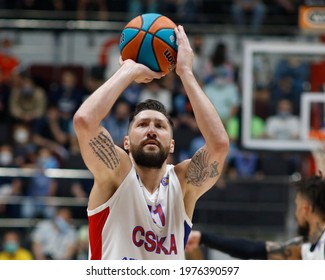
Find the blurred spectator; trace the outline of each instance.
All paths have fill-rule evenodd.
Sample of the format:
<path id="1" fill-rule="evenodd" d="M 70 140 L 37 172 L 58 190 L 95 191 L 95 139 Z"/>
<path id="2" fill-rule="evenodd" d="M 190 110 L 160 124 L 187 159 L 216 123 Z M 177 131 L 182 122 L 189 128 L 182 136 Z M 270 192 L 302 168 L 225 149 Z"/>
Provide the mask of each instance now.
<path id="1" fill-rule="evenodd" d="M 131 110 L 133 110 L 138 102 L 139 102 L 140 94 L 143 86 L 137 83 L 133 82 L 126 88 L 122 95 L 123 99 L 127 101 L 130 105 L 131 106 Z"/>
<path id="2" fill-rule="evenodd" d="M 293 115 L 293 109 L 291 101 L 286 99 L 283 99 L 278 102 L 277 107 L 277 115 L 272 115 L 266 119 L 266 133 L 268 138 L 281 140 L 294 139 L 298 139 L 300 130 L 300 121 L 298 116 Z"/>
<path id="3" fill-rule="evenodd" d="M 77 236 L 77 246 L 76 259 L 79 260 L 88 260 L 89 244 L 89 238 L 88 225 L 83 225 L 78 229 Z"/>
<path id="4" fill-rule="evenodd" d="M 1 39 L 0 44 L 0 84 L 9 80 L 11 75 L 16 68 L 20 65 L 20 60 L 13 54 L 12 47 L 13 42 L 12 41 L 8 36 L 5 36 Z"/>
<path id="5" fill-rule="evenodd" d="M 241 125 L 241 118 L 240 114 L 238 114 L 234 116 L 227 122 L 226 128 L 229 138 L 236 142 L 240 141 Z M 265 123 L 263 119 L 255 115 L 253 115 L 251 121 L 251 138 L 255 139 L 259 138 L 263 138 L 265 134 Z"/>
<path id="6" fill-rule="evenodd" d="M 218 42 L 215 47 L 213 52 L 211 56 L 208 60 L 203 70 L 205 71 L 205 78 L 203 82 L 208 83 L 216 78 L 221 78 L 223 83 L 235 83 L 235 67 L 233 63 L 229 59 L 229 55 L 228 51 L 229 51 L 227 44 L 223 42 Z M 224 75 L 221 77 L 215 76 L 219 73 L 221 73 Z"/>
<path id="7" fill-rule="evenodd" d="M 215 51 L 211 59 L 211 70 L 207 77 L 206 82 L 203 88 L 206 94 L 219 113 L 220 117 L 225 125 L 229 119 L 237 113 L 239 104 L 240 102 L 238 89 L 236 84 L 234 81 L 234 70 L 232 64 L 227 60 L 226 51 L 226 45 L 223 43 L 219 43 L 216 47 Z"/>
<path id="8" fill-rule="evenodd" d="M 111 113 L 103 120 L 102 125 L 109 131 L 111 131 L 111 135 L 113 139 L 114 143 L 122 148 L 124 147 L 124 136 L 127 135 L 129 122 L 130 106 L 127 102 L 122 99 L 120 99 L 115 103 Z"/>
<path id="9" fill-rule="evenodd" d="M 11 144 L 13 149 L 15 165 L 18 167 L 29 167 L 36 162 L 36 155 L 37 145 L 32 142 L 31 132 L 31 128 L 25 123 L 14 123 L 12 130 L 12 139 Z"/>
<path id="10" fill-rule="evenodd" d="M 299 7 L 302 3 L 302 1 L 300 0 L 274 0 L 270 5 L 270 12 L 271 12 L 273 8 L 274 12 L 274 15 L 278 16 L 274 19 L 282 23 L 282 22 L 287 25 L 296 26 L 298 23 L 298 15 Z"/>
<path id="11" fill-rule="evenodd" d="M 127 7 L 128 19 L 130 20 L 137 16 L 141 14 L 148 13 L 157 13 L 158 11 L 158 1 L 156 0 L 127 0 Z"/>
<path id="12" fill-rule="evenodd" d="M 2 250 L 0 253 L 0 260 L 32 260 L 33 258 L 32 253 L 27 249 L 22 247 L 20 243 L 21 243 L 19 234 L 17 232 L 13 231 L 6 231 L 3 237 L 2 244 Z"/>
<path id="13" fill-rule="evenodd" d="M 172 93 L 167 89 L 163 87 L 160 80 L 153 80 L 153 81 L 145 85 L 140 93 L 139 100 L 139 101 L 143 101 L 147 99 L 152 99 L 160 101 L 165 106 L 168 113 L 172 112 Z"/>
<path id="14" fill-rule="evenodd" d="M 245 26 L 249 25 L 249 31 L 253 33 L 259 32 L 266 14 L 266 7 L 262 0 L 233 0 L 232 8 L 231 10 L 234 22 L 237 24 L 239 31 L 244 31 Z M 248 15 L 250 19 L 248 23 L 247 20 Z"/>
<path id="15" fill-rule="evenodd" d="M 0 145 L 0 167 L 13 167 L 15 166 L 14 159 L 13 149 L 11 145 L 7 144 L 2 144 L 4 145 Z"/>
<path id="16" fill-rule="evenodd" d="M 62 117 L 62 114 L 55 105 L 48 108 L 46 114 L 43 118 L 39 119 L 35 123 L 33 127 L 32 135 L 33 143 L 41 147 L 46 147 L 48 148 L 63 161 L 68 155 L 69 143 L 70 145 L 69 128 L 70 121 Z"/>
<path id="17" fill-rule="evenodd" d="M 79 20 L 100 20 L 104 21 L 108 20 L 108 11 L 107 4 L 105 0 L 77 0 L 77 16 Z"/>
<path id="18" fill-rule="evenodd" d="M 74 114 L 81 104 L 85 96 L 85 90 L 78 86 L 76 73 L 71 70 L 66 70 L 62 72 L 61 79 L 60 83 L 56 85 L 53 85 L 49 94 L 49 101 L 50 105 L 56 105 L 61 113 L 62 117 L 68 120 L 70 120 Z"/>
<path id="19" fill-rule="evenodd" d="M 249 173 L 247 172 L 235 170 L 241 168 L 242 170 L 245 166 L 241 167 L 240 163 L 243 163 L 243 159 L 248 161 L 249 159 L 253 161 L 258 160 L 258 155 L 254 152 L 246 151 L 242 151 L 241 142 L 241 129 L 242 125 L 241 120 L 241 115 L 240 111 L 236 115 L 230 118 L 226 125 L 226 130 L 228 134 L 230 141 L 230 148 L 227 157 L 226 163 L 229 164 L 229 168 L 236 168 L 232 170 L 236 172 L 236 175 L 243 176 L 244 172 Z M 255 139 L 258 138 L 263 138 L 265 135 L 265 124 L 264 120 L 257 116 L 253 114 L 251 121 L 251 138 Z M 254 164 L 254 168 L 256 163 L 251 163 Z M 228 167 L 226 164 L 226 170 Z M 253 170 L 250 171 L 253 172 Z"/>
<path id="20" fill-rule="evenodd" d="M 191 149 L 191 144 L 193 140 L 200 136 L 199 130 L 197 124 L 193 115 L 188 114 L 184 114 L 178 116 L 175 120 L 175 130 L 174 134 L 175 144 L 174 159 L 176 164 L 186 159 L 190 158 L 192 154 Z"/>
<path id="21" fill-rule="evenodd" d="M 58 168 L 59 164 L 55 157 L 51 153 L 51 151 L 47 148 L 44 147 L 39 149 L 37 156 L 36 170 L 32 177 L 29 180 L 26 190 L 26 195 L 29 199 L 25 199 L 22 208 L 22 214 L 24 218 L 43 217 L 48 218 L 53 217 L 54 213 L 54 207 L 48 202 L 51 200 L 44 201 L 44 198 L 47 197 L 56 196 L 58 185 L 57 180 L 49 177 L 45 174 L 45 170 L 51 168 Z"/>
<path id="22" fill-rule="evenodd" d="M 32 78 L 26 73 L 20 73 L 19 78 L 19 84 L 13 87 L 9 99 L 9 106 L 10 114 L 14 119 L 16 121 L 26 122 L 26 123 L 30 124 L 37 119 L 43 116 L 45 112 L 47 101 L 46 95 L 43 89 L 35 84 Z"/>
<path id="23" fill-rule="evenodd" d="M 2 144 L 4 145 L 0 145 L 0 168 L 6 168 L 15 167 L 13 150 L 11 146 L 7 144 Z M 12 182 L 13 181 L 12 177 L 2 176 L 0 176 L 0 197 L 5 197 L 12 194 L 13 189 Z M 0 212 L 5 213 L 5 204 L 4 206 L 0 206 Z"/>
<path id="24" fill-rule="evenodd" d="M 21 216 L 21 204 L 19 201 L 16 203 L 6 203 L 7 199 L 12 197 L 19 196 L 23 196 L 24 194 L 24 183 L 22 179 L 18 178 L 6 178 L 8 179 L 6 183 L 0 183 L 0 216 L 4 217 L 5 218 L 20 218 Z"/>
<path id="25" fill-rule="evenodd" d="M 257 85 L 253 93 L 253 109 L 254 115 L 260 118 L 264 121 L 265 121 L 267 117 L 269 117 L 272 111 L 271 98 L 271 94 L 268 86 L 263 84 L 261 85 Z"/>
<path id="26" fill-rule="evenodd" d="M 105 82 L 105 77 L 104 79 L 105 73 L 105 67 L 97 66 L 97 65 L 91 67 L 89 73 L 85 82 L 85 96 L 83 96 L 83 100 L 84 99 L 91 94 L 100 86 Z"/>
<path id="27" fill-rule="evenodd" d="M 0 132 L 1 130 L 0 137 L 0 144 L 3 143 L 7 142 L 9 139 L 9 134 L 11 122 L 9 111 L 9 100 L 10 90 L 9 86 L 6 82 L 2 81 L 1 74 L 1 69 L 0 71 Z"/>
<path id="28" fill-rule="evenodd" d="M 36 260 L 70 260 L 74 258 L 76 252 L 77 236 L 76 229 L 72 222 L 72 217 L 70 209 L 65 207 L 63 207 L 58 209 L 54 218 L 52 219 L 41 220 L 37 223 L 35 227 L 31 233 L 31 248 Z"/>
<path id="29" fill-rule="evenodd" d="M 202 0 L 180 0 L 182 1 L 178 1 L 178 11 L 179 19 L 181 22 L 188 23 L 195 23 L 200 21 L 199 15 L 200 17 L 202 10 Z"/>
<path id="30" fill-rule="evenodd" d="M 189 158 L 191 154 L 190 150 L 190 146 L 193 139 L 200 135 L 196 121 L 194 117 L 192 107 L 190 103 L 187 95 L 183 86 L 176 83 L 176 84 L 173 90 L 173 120 L 175 128 L 174 127 L 175 150 L 173 155 L 174 163 L 177 163 L 181 161 Z"/>
<path id="31" fill-rule="evenodd" d="M 205 64 L 207 64 L 207 59 L 204 54 L 203 50 L 204 42 L 204 37 L 201 35 L 195 35 L 192 40 L 192 47 L 194 55 L 193 64 L 193 70 L 195 74 L 199 79 L 201 81 L 205 80 L 204 79 L 205 71 L 204 72 Z"/>
<path id="32" fill-rule="evenodd" d="M 245 150 L 237 150 L 236 154 L 235 154 L 229 162 L 227 168 L 227 175 L 231 178 L 248 177 L 257 176 L 261 176 L 262 174 L 260 158 L 258 153 L 256 152 Z"/>
<path id="33" fill-rule="evenodd" d="M 272 79 L 271 84 L 271 99 L 272 105 L 276 108 L 278 101 L 284 98 L 290 99 L 293 104 L 293 112 L 298 115 L 300 111 L 300 97 L 302 92 L 309 86 L 310 64 L 298 57 L 293 56 L 291 57 L 282 59 L 277 62 Z"/>

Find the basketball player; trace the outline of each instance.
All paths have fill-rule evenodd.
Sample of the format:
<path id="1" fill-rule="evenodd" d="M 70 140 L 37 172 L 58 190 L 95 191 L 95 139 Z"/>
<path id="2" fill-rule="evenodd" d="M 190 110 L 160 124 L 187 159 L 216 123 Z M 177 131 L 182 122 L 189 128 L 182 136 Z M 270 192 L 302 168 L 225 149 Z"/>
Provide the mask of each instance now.
<path id="1" fill-rule="evenodd" d="M 126 87 L 132 82 L 147 83 L 155 79 L 159 79 L 165 74 L 154 72 L 147 67 L 130 60 L 124 60 L 115 74 L 92 94 L 81 106 L 74 116 L 74 125 L 84 161 L 94 176 L 94 184 L 90 194 L 88 206 L 90 249 L 89 259 L 185 259 L 184 248 L 192 225 L 191 220 L 197 199 L 215 184 L 220 175 L 229 146 L 229 140 L 218 114 L 200 87 L 192 71 L 193 53 L 186 34 L 182 26 L 175 27 L 178 46 L 176 72 L 183 84 L 193 108 L 198 125 L 206 143 L 192 158 L 173 166 L 167 164 L 167 156 L 174 151 L 174 141 L 172 137 L 172 123 L 163 105 L 157 101 L 149 100 L 139 104 L 130 119 L 128 134 L 124 140 L 124 150 L 114 144 L 111 136 L 101 125 L 101 121 L 110 111 L 112 107 Z"/>
<path id="2" fill-rule="evenodd" d="M 298 226 L 298 232 L 301 236 L 288 241 L 282 244 L 275 242 L 265 241 L 254 241 L 240 238 L 224 237 L 198 232 L 200 231 L 192 231 L 186 246 L 186 251 L 190 253 L 201 244 L 219 250 L 237 258 L 244 259 L 292 259 L 315 260 L 325 260 L 325 179 L 320 176 L 313 176 L 307 179 L 299 181 L 294 184 L 297 189 L 295 201 L 296 207 L 295 213 Z"/>

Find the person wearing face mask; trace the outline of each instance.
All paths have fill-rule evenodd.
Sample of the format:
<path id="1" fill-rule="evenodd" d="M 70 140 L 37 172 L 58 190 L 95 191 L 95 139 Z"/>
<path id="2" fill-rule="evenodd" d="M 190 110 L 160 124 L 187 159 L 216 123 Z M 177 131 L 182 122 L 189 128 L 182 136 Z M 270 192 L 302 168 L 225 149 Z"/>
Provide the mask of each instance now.
<path id="1" fill-rule="evenodd" d="M 0 260 L 32 260 L 33 256 L 31 252 L 25 248 L 21 247 L 20 243 L 20 239 L 18 233 L 14 231 L 9 231 L 4 234 L 3 239 L 2 247 L 2 251 L 0 251 Z"/>
<path id="2" fill-rule="evenodd" d="M 235 67 L 233 63 L 229 60 L 228 52 L 228 48 L 227 44 L 223 42 L 219 42 L 216 46 L 213 53 L 210 57 L 208 61 L 205 66 L 205 76 L 203 80 L 204 86 L 204 90 L 206 94 L 216 109 L 217 109 L 222 120 L 225 126 L 231 117 L 235 116 L 239 109 L 240 102 L 240 98 L 239 94 L 238 87 L 235 80 Z"/>
<path id="3" fill-rule="evenodd" d="M 13 167 L 14 165 L 14 160 L 13 153 L 12 149 L 10 145 L 1 145 L 0 148 L 0 167 Z"/>
<path id="4" fill-rule="evenodd" d="M 300 121 L 298 116 L 293 115 L 293 111 L 292 102 L 287 99 L 283 99 L 278 102 L 277 107 L 277 115 L 272 115 L 266 119 L 266 133 L 268 138 L 281 140 L 296 139 L 298 138 L 299 134 Z"/>
<path id="5" fill-rule="evenodd" d="M 15 163 L 17 167 L 29 167 L 29 165 L 33 163 L 37 147 L 36 146 L 31 140 L 31 133 L 30 128 L 27 123 L 18 122 L 13 125 L 12 128 L 11 138 L 13 150 L 15 157 Z"/>
<path id="6" fill-rule="evenodd" d="M 11 92 L 9 99 L 9 112 L 11 116 L 15 120 L 24 122 L 29 124 L 33 121 L 43 116 L 47 105 L 47 101 L 44 89 L 36 85 L 31 77 L 26 73 L 21 73 L 19 77 L 20 80 L 19 85 L 14 87 Z"/>
<path id="7" fill-rule="evenodd" d="M 58 186 L 58 182 L 55 178 L 51 178 L 46 175 L 43 171 L 49 168 L 58 168 L 59 165 L 56 159 L 48 148 L 43 147 L 38 150 L 37 154 L 36 163 L 33 167 L 37 168 L 37 170 L 29 180 L 26 186 L 25 192 L 28 199 L 25 199 L 22 206 L 22 216 L 26 218 L 39 217 L 45 217 L 49 218 L 54 216 L 54 207 L 43 201 L 36 200 L 39 197 L 47 197 L 56 196 Z"/>
<path id="8" fill-rule="evenodd" d="M 71 222 L 72 222 L 72 215 L 70 209 L 66 207 L 61 208 L 57 209 L 57 213 L 53 219 L 49 219 L 41 220 L 36 226 L 32 232 L 31 235 L 32 252 L 37 260 L 53 259 L 56 260 L 66 260 L 73 259 L 76 252 L 77 238 L 77 233 L 76 229 Z"/>

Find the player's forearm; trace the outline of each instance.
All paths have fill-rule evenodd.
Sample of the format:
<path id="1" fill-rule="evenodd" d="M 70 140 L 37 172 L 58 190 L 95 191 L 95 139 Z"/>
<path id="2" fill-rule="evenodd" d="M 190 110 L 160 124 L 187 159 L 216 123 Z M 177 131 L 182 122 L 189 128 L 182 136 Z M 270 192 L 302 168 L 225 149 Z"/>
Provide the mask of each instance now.
<path id="1" fill-rule="evenodd" d="M 181 75 L 180 77 L 182 81 L 187 94 L 192 106 L 195 116 L 196 121 L 201 132 L 205 140 L 207 148 L 212 150 L 217 148 L 218 149 L 223 147 L 227 148 L 229 144 L 229 139 L 223 124 L 216 110 L 196 80 L 192 72 L 188 72 Z"/>
<path id="2" fill-rule="evenodd" d="M 264 241 L 255 241 L 241 238 L 229 237 L 221 237 L 221 236 L 202 233 L 201 238 L 201 244 L 203 244 L 210 248 L 212 248 L 228 254 L 233 257 L 241 259 L 267 259 L 266 245 Z"/>
<path id="3" fill-rule="evenodd" d="M 86 99 L 84 103 L 80 107 L 75 115 L 75 119 L 81 119 L 85 122 L 92 126 L 98 126 L 105 116 L 109 113 L 117 99 L 129 84 L 133 81 L 132 68 L 128 68 L 127 64 L 123 64 L 119 70 L 108 80 Z"/>

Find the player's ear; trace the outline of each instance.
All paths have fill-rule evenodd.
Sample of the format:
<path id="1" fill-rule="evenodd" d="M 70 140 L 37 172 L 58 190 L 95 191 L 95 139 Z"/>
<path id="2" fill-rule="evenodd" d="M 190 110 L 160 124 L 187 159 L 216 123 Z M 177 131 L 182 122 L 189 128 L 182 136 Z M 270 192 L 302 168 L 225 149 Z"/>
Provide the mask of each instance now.
<path id="1" fill-rule="evenodd" d="M 174 152 L 175 144 L 175 143 L 174 139 L 172 139 L 170 144 L 170 148 L 169 152 L 172 153 Z"/>
<path id="2" fill-rule="evenodd" d="M 123 143 L 124 149 L 128 151 L 129 149 L 129 136 L 125 136 L 124 139 Z"/>
<path id="3" fill-rule="evenodd" d="M 313 211 L 312 205 L 306 200 L 305 202 L 304 200 L 303 208 L 306 215 L 312 213 Z"/>

